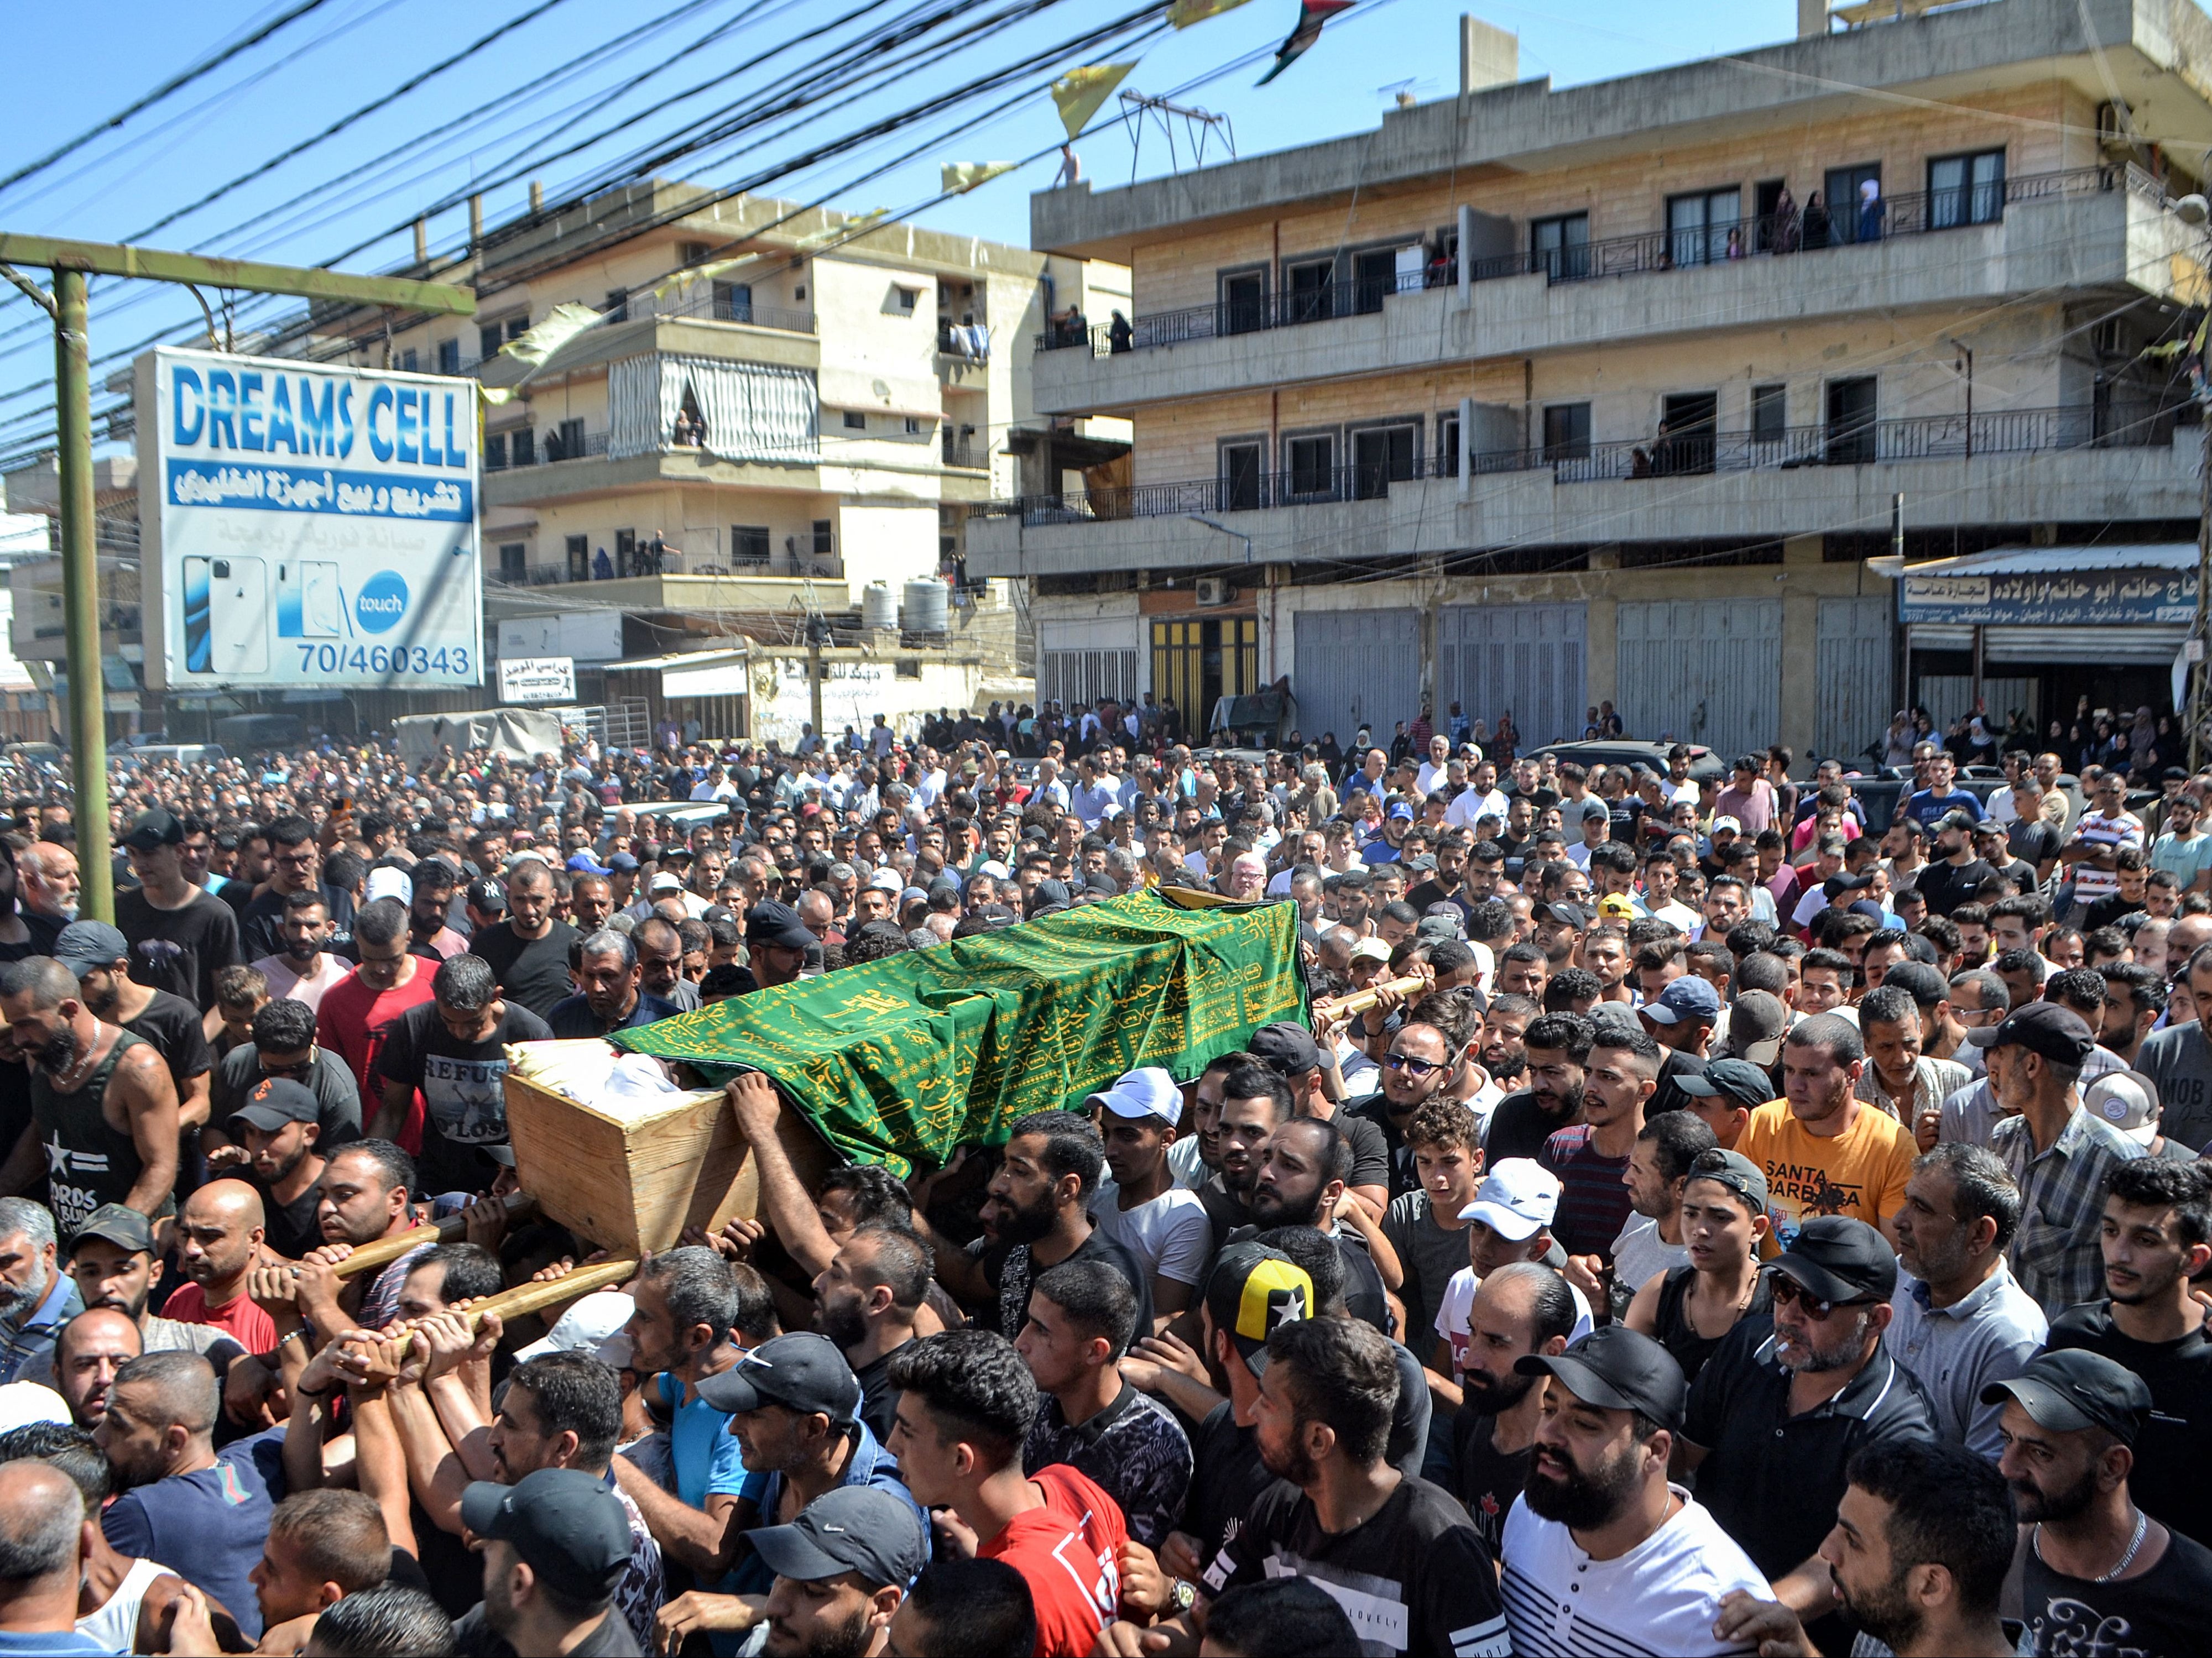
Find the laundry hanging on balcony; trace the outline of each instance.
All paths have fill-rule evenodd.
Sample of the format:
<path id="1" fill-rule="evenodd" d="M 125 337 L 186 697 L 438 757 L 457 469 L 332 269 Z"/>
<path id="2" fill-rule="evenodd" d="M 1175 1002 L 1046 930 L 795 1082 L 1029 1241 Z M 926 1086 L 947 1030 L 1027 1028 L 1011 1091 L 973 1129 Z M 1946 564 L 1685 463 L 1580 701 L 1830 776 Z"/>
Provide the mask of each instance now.
<path id="1" fill-rule="evenodd" d="M 688 407 L 698 416 L 693 436 L 695 446 L 722 459 L 811 463 L 819 459 L 819 401 L 815 375 L 809 370 L 664 354 L 618 360 L 609 366 L 611 427 L 608 453 L 614 460 L 658 452 L 671 447 L 678 411 Z"/>

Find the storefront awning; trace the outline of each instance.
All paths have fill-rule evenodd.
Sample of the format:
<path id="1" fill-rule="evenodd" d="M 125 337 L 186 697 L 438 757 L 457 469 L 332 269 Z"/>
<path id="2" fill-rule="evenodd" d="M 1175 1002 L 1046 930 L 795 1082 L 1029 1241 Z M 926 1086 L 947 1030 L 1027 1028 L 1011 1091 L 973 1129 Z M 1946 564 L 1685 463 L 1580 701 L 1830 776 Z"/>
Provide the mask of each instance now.
<path id="1" fill-rule="evenodd" d="M 2197 550 L 2192 542 L 2080 547 L 2021 547 L 1907 565 L 1893 557 L 1869 560 L 1869 568 L 1898 582 L 1899 620 L 1917 629 L 1933 624 L 1956 627 L 2094 628 L 2098 629 L 2187 623 L 2196 613 Z"/>

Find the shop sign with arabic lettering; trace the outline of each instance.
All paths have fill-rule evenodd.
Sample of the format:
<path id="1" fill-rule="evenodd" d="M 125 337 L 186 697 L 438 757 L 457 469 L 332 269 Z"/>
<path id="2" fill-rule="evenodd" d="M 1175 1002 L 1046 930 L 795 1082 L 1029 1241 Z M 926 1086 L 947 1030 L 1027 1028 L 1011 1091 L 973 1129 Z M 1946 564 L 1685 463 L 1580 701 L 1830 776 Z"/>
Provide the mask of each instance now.
<path id="1" fill-rule="evenodd" d="M 1911 623 L 2056 625 L 2173 623 L 2191 621 L 2197 607 L 2194 576 L 2185 573 L 2148 569 L 2097 572 L 2076 576 L 2062 573 L 2025 574 L 1904 574 L 1899 586 L 1899 621 Z"/>

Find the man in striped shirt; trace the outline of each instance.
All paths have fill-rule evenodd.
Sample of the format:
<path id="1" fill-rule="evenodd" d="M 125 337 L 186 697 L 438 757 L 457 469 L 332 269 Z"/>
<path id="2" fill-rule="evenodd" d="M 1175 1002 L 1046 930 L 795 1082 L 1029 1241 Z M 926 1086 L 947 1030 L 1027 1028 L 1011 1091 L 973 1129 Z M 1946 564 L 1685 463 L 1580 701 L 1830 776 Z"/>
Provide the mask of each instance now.
<path id="1" fill-rule="evenodd" d="M 2078 917 L 2093 904 L 2118 892 L 2117 854 L 2123 847 L 2145 847 L 2146 835 L 2142 821 L 2124 808 L 2124 780 L 2118 772 L 2105 772 L 2089 785 L 2091 804 L 2059 852 L 2058 859 L 2072 877 L 2074 890 L 2074 916 Z"/>

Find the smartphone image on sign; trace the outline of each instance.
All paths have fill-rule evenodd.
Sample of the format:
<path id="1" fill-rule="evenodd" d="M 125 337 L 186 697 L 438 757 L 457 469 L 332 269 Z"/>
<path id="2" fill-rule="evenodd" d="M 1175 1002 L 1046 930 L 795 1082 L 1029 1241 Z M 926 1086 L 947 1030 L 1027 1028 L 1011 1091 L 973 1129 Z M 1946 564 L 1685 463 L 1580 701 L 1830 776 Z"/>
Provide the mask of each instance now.
<path id="1" fill-rule="evenodd" d="M 342 602 L 336 562 L 281 561 L 276 565 L 276 635 L 281 639 L 335 639 L 342 634 Z"/>
<path id="2" fill-rule="evenodd" d="M 266 565 L 262 559 L 234 557 L 210 559 L 210 672 L 222 676 L 265 673 L 268 669 L 269 605 Z"/>
<path id="3" fill-rule="evenodd" d="M 185 666 L 188 673 L 212 672 L 210 620 L 210 559 L 195 556 L 183 560 L 184 584 Z"/>

